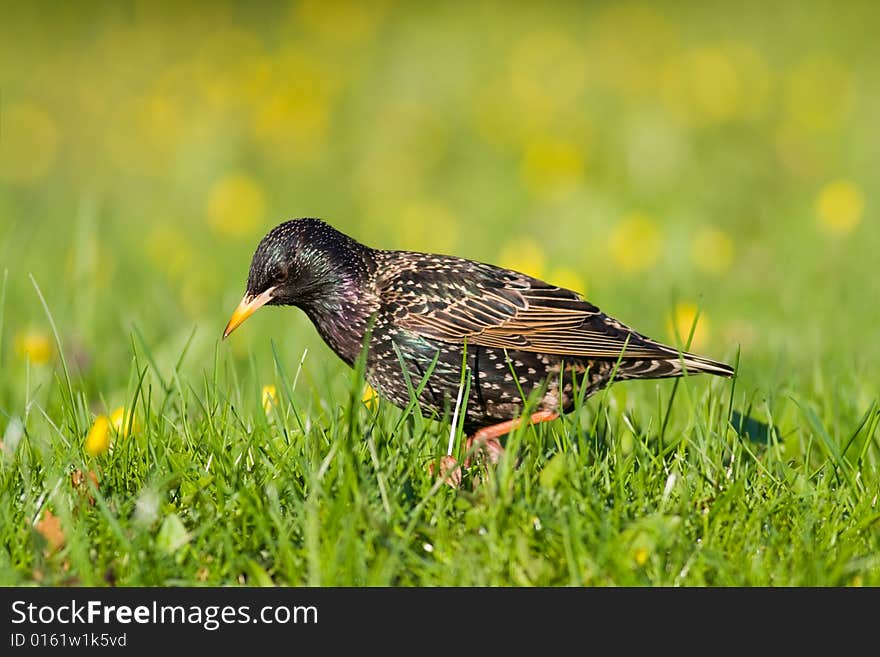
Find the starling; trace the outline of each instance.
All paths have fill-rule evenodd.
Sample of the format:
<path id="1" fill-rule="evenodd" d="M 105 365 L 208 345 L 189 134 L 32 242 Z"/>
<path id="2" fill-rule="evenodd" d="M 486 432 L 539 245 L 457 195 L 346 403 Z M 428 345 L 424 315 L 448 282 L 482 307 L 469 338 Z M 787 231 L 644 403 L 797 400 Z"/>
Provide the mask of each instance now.
<path id="1" fill-rule="evenodd" d="M 341 233 L 317 218 L 288 220 L 272 229 L 259 243 L 250 265 L 246 293 L 224 330 L 224 338 L 264 304 L 301 307 L 330 348 L 351 367 L 366 346 L 366 379 L 381 396 L 401 408 L 410 403 L 409 389 L 426 382 L 418 398 L 422 408 L 442 415 L 459 401 L 469 448 L 475 443 L 494 461 L 502 450 L 499 438 L 519 425 L 525 401 L 536 395 L 535 411 L 526 420 L 532 423 L 547 421 L 573 409 L 577 392 L 586 398 L 613 381 L 664 378 L 699 373 L 732 376 L 731 366 L 658 343 L 603 313 L 577 293 L 512 270 L 457 257 L 426 253 L 372 249 Z M 463 365 L 470 380 L 468 399 L 458 400 Z"/>

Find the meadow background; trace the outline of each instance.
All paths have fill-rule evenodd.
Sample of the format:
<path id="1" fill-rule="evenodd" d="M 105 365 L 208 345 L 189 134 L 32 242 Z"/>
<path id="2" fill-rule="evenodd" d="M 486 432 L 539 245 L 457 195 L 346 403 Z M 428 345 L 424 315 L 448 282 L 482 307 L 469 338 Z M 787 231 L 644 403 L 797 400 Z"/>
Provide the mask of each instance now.
<path id="1" fill-rule="evenodd" d="M 389 2 L 166 3 L 162 2 L 1 3 L 0 15 L 0 584 L 638 584 L 880 584 L 878 468 L 880 282 L 877 275 L 880 150 L 880 9 L 874 2 L 739 3 L 736 7 L 694 2 L 417 3 Z M 704 378 L 620 384 L 564 421 L 518 434 L 520 469 L 508 463 L 485 485 L 459 492 L 435 485 L 423 466 L 445 450 L 449 422 L 429 422 L 361 396 L 361 385 L 323 344 L 298 310 L 265 309 L 221 345 L 219 334 L 242 294 L 252 250 L 269 227 L 297 216 L 317 216 L 373 247 L 438 251 L 503 264 L 578 290 L 602 309 L 652 337 L 683 345 L 692 329 L 693 350 L 740 365 L 736 384 Z"/>

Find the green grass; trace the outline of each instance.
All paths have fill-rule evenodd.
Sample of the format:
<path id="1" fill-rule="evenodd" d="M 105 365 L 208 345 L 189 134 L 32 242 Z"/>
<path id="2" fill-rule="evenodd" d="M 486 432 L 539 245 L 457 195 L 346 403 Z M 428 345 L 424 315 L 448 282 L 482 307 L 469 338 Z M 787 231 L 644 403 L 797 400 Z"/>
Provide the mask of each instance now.
<path id="1" fill-rule="evenodd" d="M 445 451 L 450 422 L 423 419 L 416 408 L 407 413 L 381 403 L 375 411 L 362 404 L 359 374 L 321 362 L 334 379 L 305 384 L 302 368 L 288 368 L 280 356 L 271 371 L 261 371 L 254 358 L 238 363 L 221 344 L 196 378 L 181 375 L 190 339 L 175 357 L 175 367 L 162 369 L 134 335 L 124 401 L 139 420 L 131 437 L 115 436 L 111 452 L 93 459 L 83 452 L 82 441 L 91 421 L 83 385 L 63 367 L 29 395 L 21 417 L 24 434 L 14 451 L 4 451 L 0 476 L 0 579 L 4 584 L 161 585 L 241 584 L 322 585 L 824 585 L 880 584 L 876 403 L 851 425 L 835 423 L 821 403 L 782 397 L 744 408 L 746 397 L 732 382 L 698 376 L 674 383 L 623 382 L 587 401 L 580 410 L 550 424 L 520 429 L 509 438 L 507 456 L 479 483 L 455 491 L 428 475 L 426 465 Z M 45 508 L 59 518 L 67 543 L 52 551 L 33 524 Z M 279 403 L 267 413 L 261 404 L 261 384 L 276 383 Z M 99 486 L 71 484 L 72 471 L 97 471 Z M 731 408 L 752 412 L 748 425 L 730 413 Z"/>
<path id="2" fill-rule="evenodd" d="M 645 2 L 481 3 L 476 11 L 462 3 L 84 3 L 17 3 L 0 25 L 0 584 L 122 584 L 880 585 L 880 358 L 878 289 L 880 89 L 876 2 L 849 2 L 845 13 L 820 0 L 789 7 L 761 2 L 722 4 Z M 218 336 L 242 293 L 253 247 L 269 227 L 294 216 L 317 216 L 372 247 L 440 251 L 521 269 L 576 288 L 601 309 L 648 336 L 684 346 L 688 322 L 670 332 L 666 320 L 680 304 L 701 311 L 695 352 L 739 365 L 736 382 L 704 376 L 675 381 L 619 383 L 562 419 L 512 435 L 507 457 L 482 485 L 457 491 L 435 483 L 426 467 L 447 449 L 451 419 L 361 403 L 361 381 L 328 350 L 301 312 L 266 308 L 222 344 Z M 83 447 L 96 418 L 122 407 L 136 420 L 132 436 L 114 436 L 109 453 L 91 457 Z M 49 511 L 56 517 L 66 542 L 54 551 L 36 525 Z M 275 385 L 279 404 L 267 417 L 260 397 L 264 386 Z M 77 471 L 97 473 L 98 489 L 71 483 Z"/>

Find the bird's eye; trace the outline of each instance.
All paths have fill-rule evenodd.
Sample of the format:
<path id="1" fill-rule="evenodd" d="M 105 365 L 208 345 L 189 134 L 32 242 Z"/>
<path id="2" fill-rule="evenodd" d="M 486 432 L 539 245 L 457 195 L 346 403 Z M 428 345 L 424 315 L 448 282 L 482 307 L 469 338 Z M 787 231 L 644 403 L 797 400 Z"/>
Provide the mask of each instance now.
<path id="1" fill-rule="evenodd" d="M 279 268 L 272 273 L 272 279 L 277 285 L 286 281 L 288 277 L 288 268 Z"/>

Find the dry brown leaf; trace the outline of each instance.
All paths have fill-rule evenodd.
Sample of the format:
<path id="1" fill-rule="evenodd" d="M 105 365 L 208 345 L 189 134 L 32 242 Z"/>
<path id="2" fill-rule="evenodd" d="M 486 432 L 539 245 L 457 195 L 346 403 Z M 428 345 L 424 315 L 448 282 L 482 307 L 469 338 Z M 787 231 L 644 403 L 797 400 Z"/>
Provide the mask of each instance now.
<path id="1" fill-rule="evenodd" d="M 61 526 L 59 518 L 53 514 L 50 510 L 46 509 L 35 526 L 36 531 L 47 541 L 52 551 L 56 551 L 64 545 L 66 538 Z"/>

